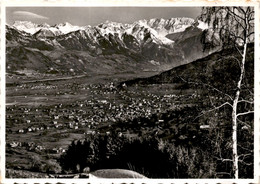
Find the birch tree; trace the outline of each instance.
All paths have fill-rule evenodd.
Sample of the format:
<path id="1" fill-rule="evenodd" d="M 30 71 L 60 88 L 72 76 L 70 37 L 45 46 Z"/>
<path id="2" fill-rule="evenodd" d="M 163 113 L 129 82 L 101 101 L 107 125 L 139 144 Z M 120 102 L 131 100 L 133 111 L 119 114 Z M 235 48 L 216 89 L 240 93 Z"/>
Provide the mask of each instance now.
<path id="1" fill-rule="evenodd" d="M 239 53 L 239 57 L 235 57 L 238 63 L 240 68 L 239 76 L 236 83 L 235 89 L 235 93 L 231 95 L 232 97 L 232 103 L 230 103 L 232 110 L 231 119 L 232 117 L 232 160 L 233 166 L 234 178 L 238 179 L 238 166 L 239 158 L 237 146 L 237 137 L 238 125 L 239 117 L 247 115 L 254 112 L 253 110 L 249 110 L 245 112 L 239 112 L 238 105 L 240 102 L 253 104 L 253 99 L 241 99 L 241 90 L 242 82 L 244 78 L 245 74 L 245 65 L 247 58 L 247 50 L 248 44 L 254 41 L 254 7 L 204 7 L 202 10 L 201 18 L 204 22 L 208 23 L 209 27 L 204 40 L 207 46 L 218 46 L 223 48 L 228 47 L 234 47 L 237 51 Z"/>

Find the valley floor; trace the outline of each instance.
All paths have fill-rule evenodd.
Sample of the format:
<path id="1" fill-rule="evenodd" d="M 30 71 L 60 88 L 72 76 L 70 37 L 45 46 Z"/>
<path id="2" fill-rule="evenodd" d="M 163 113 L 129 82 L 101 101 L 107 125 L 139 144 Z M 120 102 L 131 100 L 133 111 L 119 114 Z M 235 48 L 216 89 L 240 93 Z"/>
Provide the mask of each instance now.
<path id="1" fill-rule="evenodd" d="M 224 165 L 215 160 L 218 153 L 213 150 L 219 148 L 224 149 L 223 154 L 230 155 L 227 146 L 231 127 L 229 122 L 228 109 L 221 109 L 218 113 L 212 112 L 204 116 L 203 112 L 212 106 L 212 101 L 221 101 L 226 100 L 208 89 L 184 85 L 180 83 L 170 83 L 144 84 L 138 83 L 129 85 L 123 82 L 131 79 L 148 77 L 157 74 L 157 72 L 146 72 L 142 73 L 122 73 L 102 75 L 97 75 L 90 77 L 85 75 L 69 77 L 25 79 L 9 78 L 6 87 L 6 178 L 28 177 L 44 178 L 54 174 L 72 174 L 83 171 L 86 165 L 80 166 L 65 162 L 72 145 L 76 145 L 76 149 L 81 149 L 81 145 L 87 146 L 90 140 L 91 144 L 96 141 L 100 143 L 93 146 L 94 150 L 107 137 L 119 142 L 104 143 L 108 153 L 88 153 L 91 161 L 90 170 L 119 167 L 110 163 L 115 163 L 113 159 L 125 159 L 126 165 L 122 165 L 123 169 L 137 170 L 146 177 L 207 178 L 232 178 L 231 163 Z M 169 164 L 167 174 L 151 168 L 147 170 L 142 166 L 138 167 L 127 161 L 128 153 L 119 149 L 125 146 L 139 146 L 139 144 L 149 145 L 151 159 L 157 155 L 161 155 L 164 162 L 155 164 Z M 242 143 L 249 147 L 251 138 L 250 129 L 244 129 Z M 245 165 L 241 171 L 245 177 L 251 177 L 253 167 Z M 246 158 L 249 164 L 252 160 L 252 156 Z M 217 136 L 227 136 L 219 141 Z M 71 159 L 79 158 L 82 156 L 74 155 Z M 113 147 L 118 147 L 119 151 L 115 151 Z M 135 159 L 140 159 L 137 154 Z M 144 159 L 149 157 L 143 155 Z M 139 149 L 145 148 L 142 145 Z M 76 154 L 81 153 L 77 150 Z"/>
<path id="2" fill-rule="evenodd" d="M 132 74 L 119 74 L 112 76 L 98 76 L 91 78 L 84 76 L 69 77 L 54 79 L 47 79 L 26 80 L 6 86 L 6 165 L 7 169 L 29 170 L 33 171 L 37 164 L 49 162 L 56 164 L 56 160 L 67 148 L 74 139 L 83 139 L 89 134 L 101 133 L 106 134 L 115 130 L 128 136 L 136 136 L 140 131 L 130 125 L 123 127 L 121 125 L 117 128 L 117 122 L 128 122 L 141 117 L 147 118 L 156 113 L 164 111 L 170 107 L 174 108 L 177 96 L 172 96 L 171 86 L 167 85 L 144 87 L 128 87 L 119 90 L 116 86 L 119 82 L 137 76 Z M 143 125 L 142 132 L 146 134 L 150 132 L 163 131 L 158 128 L 149 127 L 147 124 Z M 151 73 L 141 74 L 141 77 L 152 75 Z M 38 171 L 45 172 L 44 168 L 38 168 Z M 10 170 L 6 173 L 12 177 Z M 188 95 L 192 92 L 187 92 Z"/>

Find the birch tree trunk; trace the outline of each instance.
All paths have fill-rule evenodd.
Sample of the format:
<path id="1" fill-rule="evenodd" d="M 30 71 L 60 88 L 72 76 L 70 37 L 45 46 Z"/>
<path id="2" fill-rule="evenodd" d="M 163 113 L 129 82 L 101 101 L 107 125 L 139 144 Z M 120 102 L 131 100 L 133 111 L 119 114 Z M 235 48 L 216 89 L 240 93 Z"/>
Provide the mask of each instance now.
<path id="1" fill-rule="evenodd" d="M 237 148 L 237 135 L 238 127 L 237 123 L 239 115 L 244 115 L 255 112 L 254 111 L 242 112 L 238 112 L 237 107 L 240 99 L 241 87 L 245 72 L 245 63 L 246 59 L 247 45 L 254 40 L 254 8 L 250 7 L 204 7 L 201 16 L 202 20 L 206 21 L 210 27 L 212 31 L 207 33 L 209 44 L 214 46 L 214 38 L 219 38 L 219 43 L 224 46 L 228 46 L 230 40 L 233 41 L 233 46 L 237 48 L 239 54 L 242 59 L 236 58 L 239 62 L 240 71 L 240 75 L 236 84 L 236 91 L 232 100 L 232 159 L 234 179 L 238 179 L 239 173 L 238 163 L 239 159 Z M 243 51 L 239 49 L 242 47 Z"/>
<path id="2" fill-rule="evenodd" d="M 237 89 L 234 100 L 233 99 L 232 117 L 232 141 L 233 159 L 233 167 L 234 175 L 235 179 L 238 179 L 238 161 L 237 144 L 237 106 L 240 95 L 241 88 L 241 84 L 243 79 L 243 77 L 245 70 L 245 64 L 247 45 L 247 41 L 245 40 L 243 51 L 242 61 L 240 67 L 241 72 L 240 75 L 239 80 L 237 84 Z"/>

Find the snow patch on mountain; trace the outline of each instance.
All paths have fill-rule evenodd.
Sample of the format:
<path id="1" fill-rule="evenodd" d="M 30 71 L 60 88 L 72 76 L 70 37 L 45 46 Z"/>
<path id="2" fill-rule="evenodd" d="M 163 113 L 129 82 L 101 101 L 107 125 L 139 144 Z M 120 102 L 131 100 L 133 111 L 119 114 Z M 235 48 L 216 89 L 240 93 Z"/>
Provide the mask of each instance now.
<path id="1" fill-rule="evenodd" d="M 79 30 L 82 30 L 86 28 L 84 27 L 77 26 L 71 25 L 71 24 L 67 22 L 59 24 L 52 26 L 48 25 L 47 23 L 41 24 L 36 24 L 29 21 L 15 21 L 13 25 L 13 27 L 14 27 L 19 30 L 22 31 L 29 33 L 33 35 L 34 34 L 40 30 L 48 31 L 46 30 L 48 30 L 54 33 L 56 36 L 62 34 L 67 34 L 67 33 Z"/>
<path id="2" fill-rule="evenodd" d="M 147 24 L 150 27 L 157 31 L 160 35 L 164 36 L 168 34 L 185 31 L 184 30 L 188 27 L 190 26 L 194 23 L 194 19 L 190 18 L 182 17 L 178 17 L 176 18 L 165 19 L 161 18 L 155 18 L 148 20 L 143 19 L 145 20 L 138 21 L 139 23 L 142 22 L 143 24 Z"/>
<path id="3" fill-rule="evenodd" d="M 33 35 L 40 38 L 47 37 L 53 37 L 57 36 L 61 34 L 61 33 L 62 32 L 57 29 L 53 27 L 47 28 L 43 27 L 45 28 L 42 28 Z"/>
<path id="4" fill-rule="evenodd" d="M 175 18 L 167 19 L 159 18 L 161 19 L 155 18 L 148 20 L 145 19 L 141 20 L 135 22 L 134 25 L 138 25 L 142 27 L 144 27 L 151 32 L 151 33 L 154 37 L 162 42 L 162 44 L 170 45 L 175 42 L 171 40 L 166 37 L 166 35 L 173 33 L 179 32 L 183 32 L 186 28 L 190 26 L 194 23 L 194 19 L 183 17 L 185 18 Z M 127 31 L 128 33 L 128 35 L 131 31 L 131 29 Z M 143 36 L 141 33 L 140 38 Z"/>
<path id="5" fill-rule="evenodd" d="M 67 34 L 67 33 L 79 30 L 83 30 L 84 29 L 83 27 L 71 25 L 70 23 L 66 22 L 64 23 L 58 24 L 53 27 L 57 28 L 62 34 Z"/>
<path id="6" fill-rule="evenodd" d="M 156 41 L 156 39 L 161 41 L 163 45 L 164 44 L 168 45 L 173 43 L 175 42 L 165 37 L 166 35 L 166 33 L 165 32 L 161 32 L 156 30 L 155 29 L 158 29 L 158 27 L 157 27 L 154 29 L 154 28 L 152 28 L 150 23 L 148 24 L 149 23 L 145 20 L 141 20 L 143 21 L 138 21 L 137 24 L 142 27 L 143 27 L 149 31 L 155 39 Z"/>
<path id="7" fill-rule="evenodd" d="M 209 25 L 208 27 L 208 24 L 199 20 L 198 19 L 198 23 L 197 27 L 202 30 L 204 30 L 208 29 Z"/>
<path id="8" fill-rule="evenodd" d="M 29 21 L 15 21 L 13 25 L 13 27 L 14 27 L 19 30 L 22 31 L 32 34 L 33 34 L 40 30 L 43 27 L 41 27 L 37 24 L 33 23 Z"/>

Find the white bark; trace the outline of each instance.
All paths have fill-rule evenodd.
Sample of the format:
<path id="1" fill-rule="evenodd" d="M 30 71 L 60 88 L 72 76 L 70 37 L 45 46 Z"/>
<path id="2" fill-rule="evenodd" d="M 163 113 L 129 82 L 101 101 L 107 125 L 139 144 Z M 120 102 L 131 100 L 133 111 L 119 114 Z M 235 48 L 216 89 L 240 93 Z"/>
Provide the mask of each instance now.
<path id="1" fill-rule="evenodd" d="M 245 40 L 243 51 L 243 55 L 242 60 L 240 67 L 241 71 L 238 83 L 237 84 L 237 89 L 234 100 L 233 99 L 232 117 L 232 141 L 233 147 L 232 145 L 233 155 L 233 167 L 234 175 L 235 179 L 238 179 L 238 161 L 237 144 L 237 106 L 240 95 L 241 87 L 241 85 L 243 78 L 245 70 L 245 62 L 247 46 L 247 40 Z"/>
<path id="2" fill-rule="evenodd" d="M 245 64 L 246 58 L 247 44 L 250 43 L 251 37 L 254 36 L 254 9 L 251 7 L 226 7 L 210 8 L 206 7 L 202 13 L 202 18 L 207 21 L 213 30 L 209 36 L 213 38 L 215 33 L 216 38 L 219 38 L 220 42 L 226 38 L 224 37 L 220 37 L 226 34 L 228 35 L 228 39 L 234 40 L 234 46 L 237 50 L 240 56 L 235 60 L 239 62 L 240 71 L 240 75 L 237 82 L 236 87 L 236 92 L 233 99 L 231 97 L 232 103 L 232 156 L 233 166 L 234 178 L 238 179 L 239 168 L 238 167 L 238 161 L 239 159 L 237 149 L 237 121 L 242 121 L 238 119 L 238 117 L 244 115 L 255 112 L 250 110 L 246 112 L 237 112 L 238 103 L 243 101 L 252 104 L 254 103 L 247 100 L 240 100 L 241 86 L 245 71 Z M 243 45 L 243 52 L 238 48 Z M 241 57 L 243 59 L 237 59 Z"/>

